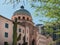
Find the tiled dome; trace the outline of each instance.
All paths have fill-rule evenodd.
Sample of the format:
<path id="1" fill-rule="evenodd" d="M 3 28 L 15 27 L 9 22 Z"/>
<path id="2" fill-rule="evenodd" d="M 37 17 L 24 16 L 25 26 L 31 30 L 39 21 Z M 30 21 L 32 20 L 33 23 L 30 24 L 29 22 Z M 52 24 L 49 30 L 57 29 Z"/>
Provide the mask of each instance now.
<path id="1" fill-rule="evenodd" d="M 22 8 L 14 12 L 14 15 L 18 14 L 16 15 L 25 14 L 31 16 L 30 12 L 23 8 L 25 7 L 23 6 L 20 7 Z"/>

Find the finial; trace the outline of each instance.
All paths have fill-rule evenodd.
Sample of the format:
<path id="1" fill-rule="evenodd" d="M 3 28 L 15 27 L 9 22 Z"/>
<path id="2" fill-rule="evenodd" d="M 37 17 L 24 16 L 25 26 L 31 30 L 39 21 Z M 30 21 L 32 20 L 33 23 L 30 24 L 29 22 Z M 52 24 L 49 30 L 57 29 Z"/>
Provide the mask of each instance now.
<path id="1" fill-rule="evenodd" d="M 24 9 L 24 6 L 23 5 L 20 7 Z"/>

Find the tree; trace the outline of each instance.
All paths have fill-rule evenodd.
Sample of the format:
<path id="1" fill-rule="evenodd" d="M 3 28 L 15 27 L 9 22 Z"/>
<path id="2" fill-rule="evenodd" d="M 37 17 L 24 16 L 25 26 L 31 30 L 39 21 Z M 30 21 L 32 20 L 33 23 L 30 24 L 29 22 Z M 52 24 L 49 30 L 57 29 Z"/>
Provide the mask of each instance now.
<path id="1" fill-rule="evenodd" d="M 16 17 L 15 22 L 13 22 L 14 26 L 13 24 L 13 45 L 17 45 L 17 19 Z"/>
<path id="2" fill-rule="evenodd" d="M 33 2 L 32 7 L 36 8 L 36 12 L 40 12 L 41 13 L 42 12 L 44 16 L 50 18 L 50 19 L 48 20 L 53 19 L 47 23 L 47 21 L 45 25 L 46 31 L 47 32 L 51 34 L 54 32 L 57 32 L 53 30 L 55 29 L 52 28 L 59 28 L 57 29 L 58 31 L 56 34 L 60 35 L 60 2 L 59 4 L 60 0 L 37 0 L 41 3 L 38 3 L 41 5 L 37 5 L 34 3 Z M 58 42 L 60 38 L 56 41 L 57 42 Z"/>

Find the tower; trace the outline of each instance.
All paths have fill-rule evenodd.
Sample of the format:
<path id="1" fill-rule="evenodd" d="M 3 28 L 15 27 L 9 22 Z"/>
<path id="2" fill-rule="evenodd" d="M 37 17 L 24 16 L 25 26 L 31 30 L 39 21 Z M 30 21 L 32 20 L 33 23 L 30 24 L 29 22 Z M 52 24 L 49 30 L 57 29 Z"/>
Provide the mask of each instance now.
<path id="1" fill-rule="evenodd" d="M 32 20 L 32 18 L 30 12 L 23 8 L 25 7 L 23 6 L 20 7 L 22 8 L 14 12 L 13 17 L 12 15 L 12 19 L 14 22 L 16 18 L 18 23 L 19 21 L 20 23 L 24 22 L 28 21 L 26 22 L 31 22 Z"/>

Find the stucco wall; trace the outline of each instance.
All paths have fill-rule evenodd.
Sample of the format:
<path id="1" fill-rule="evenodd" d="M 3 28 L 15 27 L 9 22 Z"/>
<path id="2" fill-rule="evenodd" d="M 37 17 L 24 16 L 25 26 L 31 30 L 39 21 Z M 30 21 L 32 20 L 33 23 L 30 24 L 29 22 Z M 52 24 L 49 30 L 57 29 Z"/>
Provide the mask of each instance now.
<path id="1" fill-rule="evenodd" d="M 13 39 L 13 26 L 12 22 L 7 19 L 6 19 L 2 17 L 0 17 L 0 45 L 4 45 L 5 40 L 7 42 L 8 42 L 9 45 L 12 45 Z M 9 27 L 7 28 L 5 28 L 5 23 L 8 23 Z M 8 38 L 5 37 L 5 32 L 9 33 L 8 34 Z"/>
<path id="2" fill-rule="evenodd" d="M 37 45 L 49 45 L 49 43 L 51 43 L 53 41 L 51 37 L 47 38 L 48 37 L 44 36 L 37 32 Z"/>
<path id="3" fill-rule="evenodd" d="M 17 25 L 17 37 L 18 37 L 20 33 L 21 35 L 21 40 L 17 41 L 17 45 L 20 43 L 21 44 L 23 44 L 23 38 L 25 34 L 25 28 L 23 26 L 19 25 Z M 19 29 L 21 29 L 21 32 L 19 32 Z"/>
<path id="4" fill-rule="evenodd" d="M 17 16 L 17 15 L 12 16 L 11 20 L 12 19 L 14 22 L 16 17 L 18 20 L 16 21 L 20 22 L 24 22 L 24 21 L 29 23 L 33 25 L 34 23 L 32 21 L 32 17 L 31 17 L 27 15 L 21 15 L 23 14 Z M 25 20 L 22 18 L 25 17 Z M 20 17 L 20 19 L 17 18 Z M 26 19 L 29 18 L 29 20 Z"/>

